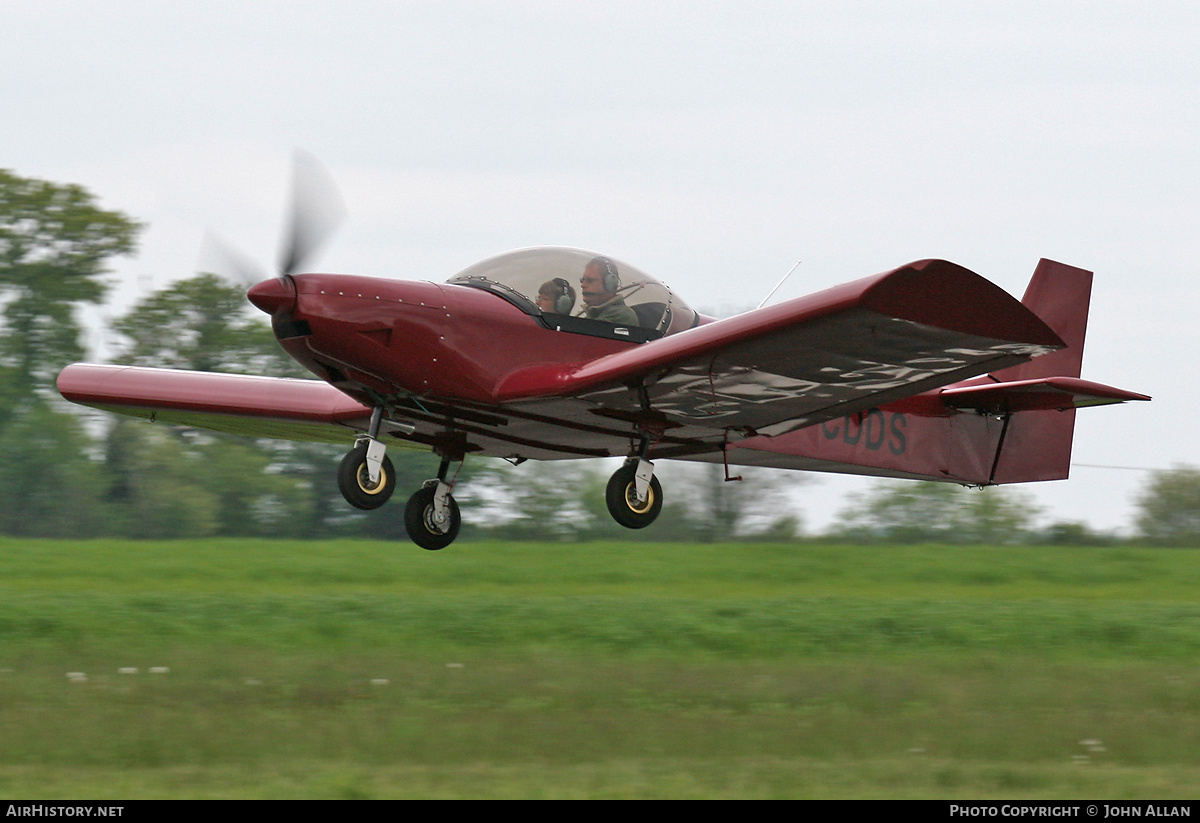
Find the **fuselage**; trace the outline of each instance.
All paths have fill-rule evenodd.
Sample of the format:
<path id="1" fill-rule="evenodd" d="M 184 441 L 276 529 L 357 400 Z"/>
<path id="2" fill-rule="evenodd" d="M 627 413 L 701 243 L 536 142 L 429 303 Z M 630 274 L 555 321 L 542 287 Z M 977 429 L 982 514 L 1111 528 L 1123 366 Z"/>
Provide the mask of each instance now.
<path id="1" fill-rule="evenodd" d="M 303 274 L 294 276 L 295 303 L 279 305 L 272 317 L 278 339 L 288 353 L 317 375 L 353 394 L 408 395 L 442 401 L 487 404 L 495 402 L 497 386 L 513 371 L 531 366 L 589 362 L 637 343 L 556 330 L 497 295 L 467 286 L 344 275 Z"/>
<path id="2" fill-rule="evenodd" d="M 626 327 L 583 318 L 582 303 L 548 314 L 532 298 L 552 282 L 563 292 L 571 274 L 591 265 L 586 251 L 546 248 L 506 253 L 471 267 L 444 284 L 331 274 L 300 274 L 260 284 L 250 291 L 250 300 L 270 314 L 281 345 L 309 370 L 367 407 L 384 407 L 392 427 L 383 434 L 448 453 L 540 459 L 629 455 L 634 444 L 649 437 L 648 456 L 940 480 L 976 484 L 1065 477 L 1075 408 L 1052 393 L 1043 407 L 1031 403 L 1027 388 L 1019 388 L 1022 413 L 1014 418 L 993 403 L 966 407 L 946 400 L 946 390 L 996 382 L 997 376 L 969 379 L 903 395 L 903 377 L 957 352 L 965 356 L 985 355 L 988 349 L 950 348 L 930 361 L 920 346 L 910 353 L 903 322 L 894 337 L 860 341 L 821 337 L 820 323 L 801 320 L 799 328 L 816 330 L 797 347 L 763 348 L 754 360 L 737 359 L 736 347 L 693 356 L 716 328 L 687 330 L 707 323 L 656 280 L 620 263 L 639 325 Z M 794 357 L 824 381 L 811 393 L 817 404 L 828 393 L 864 380 L 877 402 L 766 434 L 746 425 L 722 427 L 719 412 L 732 405 L 742 420 L 789 390 L 770 375 L 773 362 L 786 374 Z M 917 312 L 918 324 L 942 322 L 965 333 L 983 323 L 981 334 L 1007 340 L 1040 339 L 1024 325 L 1041 323 L 1028 309 L 969 272 L 944 264 L 969 290 L 971 299 L 943 305 L 898 293 L 903 309 Z M 778 312 L 789 322 L 859 294 L 896 273 L 887 273 L 804 298 L 800 307 L 781 307 L 723 322 L 720 338 L 737 337 L 741 324 L 768 321 Z M 1090 277 L 1052 269 L 1059 309 L 1032 302 L 1065 329 L 1072 318 L 1085 317 Z M 590 374 L 627 361 L 640 345 L 651 345 L 667 364 L 605 386 L 557 391 L 555 381 L 576 386 Z M 990 305 L 981 320 L 958 305 Z M 890 375 L 900 383 L 887 397 L 879 381 Z M 1077 352 L 1082 349 L 1082 333 L 1069 335 Z M 1077 359 L 1066 374 L 1078 377 Z M 1043 377 L 1038 371 L 1016 377 Z"/>

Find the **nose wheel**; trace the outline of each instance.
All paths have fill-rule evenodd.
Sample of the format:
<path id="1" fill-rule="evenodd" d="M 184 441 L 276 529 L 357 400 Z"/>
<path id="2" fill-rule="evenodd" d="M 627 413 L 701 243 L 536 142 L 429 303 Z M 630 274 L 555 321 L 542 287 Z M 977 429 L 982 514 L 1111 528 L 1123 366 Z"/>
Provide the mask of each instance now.
<path id="1" fill-rule="evenodd" d="M 392 463 L 385 453 L 386 447 L 379 437 L 384 410 L 381 405 L 373 409 L 367 431 L 360 435 L 355 447 L 343 458 L 338 471 L 338 485 L 343 496 L 352 506 L 366 510 L 380 508 L 394 492 L 396 477 Z M 457 536 L 461 526 L 461 517 L 458 505 L 451 495 L 453 480 L 447 482 L 448 471 L 452 462 L 462 463 L 463 455 L 460 451 L 452 457 L 444 455 L 436 478 L 425 482 L 422 487 L 410 497 L 405 508 L 404 522 L 409 537 L 420 547 L 433 551 L 447 547 Z"/>
<path id="2" fill-rule="evenodd" d="M 420 547 L 433 552 L 449 545 L 457 536 L 462 522 L 458 506 L 449 492 L 449 486 L 440 480 L 431 480 L 409 498 L 405 511 L 405 526 L 410 539 Z"/>

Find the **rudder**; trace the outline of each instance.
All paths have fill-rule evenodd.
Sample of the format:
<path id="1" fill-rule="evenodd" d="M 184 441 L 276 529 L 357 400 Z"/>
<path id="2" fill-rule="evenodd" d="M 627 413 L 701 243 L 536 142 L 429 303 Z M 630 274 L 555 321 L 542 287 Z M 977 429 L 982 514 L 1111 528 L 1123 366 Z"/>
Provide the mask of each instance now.
<path id="1" fill-rule="evenodd" d="M 1090 302 L 1093 273 L 1089 271 L 1042 258 L 1037 266 L 1021 302 L 1040 317 L 1066 344 L 1065 348 L 1022 364 L 993 373 L 990 377 L 1001 382 L 1050 377 L 1080 377 Z M 1059 411 L 1023 411 L 1012 414 L 995 462 L 990 482 L 999 484 L 1068 478 L 1076 410 L 1071 408 Z"/>
<path id="2" fill-rule="evenodd" d="M 1021 303 L 1031 310 L 1066 343 L 1066 348 L 1013 367 L 993 373 L 992 377 L 1002 382 L 1053 376 L 1080 377 L 1090 302 L 1093 273 L 1089 271 L 1042 258 L 1036 268 Z"/>

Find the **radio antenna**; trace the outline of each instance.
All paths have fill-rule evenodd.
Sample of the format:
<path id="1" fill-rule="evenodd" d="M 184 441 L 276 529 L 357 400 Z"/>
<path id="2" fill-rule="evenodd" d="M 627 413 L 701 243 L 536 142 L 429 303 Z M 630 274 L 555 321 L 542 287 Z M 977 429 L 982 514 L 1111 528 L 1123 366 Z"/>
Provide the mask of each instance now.
<path id="1" fill-rule="evenodd" d="M 795 264 L 763 299 L 756 307 L 756 309 L 762 308 L 774 294 L 793 273 L 798 268 L 802 261 L 798 260 Z"/>

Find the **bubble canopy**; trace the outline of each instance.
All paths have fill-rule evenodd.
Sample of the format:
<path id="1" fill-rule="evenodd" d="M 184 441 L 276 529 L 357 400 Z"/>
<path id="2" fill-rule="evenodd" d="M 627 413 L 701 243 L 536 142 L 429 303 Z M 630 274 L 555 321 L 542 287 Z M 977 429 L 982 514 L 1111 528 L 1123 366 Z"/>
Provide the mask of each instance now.
<path id="1" fill-rule="evenodd" d="M 621 261 L 591 251 L 562 247 L 535 247 L 507 252 L 476 263 L 449 279 L 447 283 L 484 289 L 506 299 L 550 328 L 564 331 L 643 341 L 691 328 L 697 323 L 697 314 L 660 281 Z M 581 283 L 585 270 L 592 266 L 592 280 L 586 288 Z M 590 317 L 583 292 L 592 293 Z M 615 304 L 623 304 L 629 310 L 611 309 Z M 598 291 L 603 291 L 604 297 L 593 296 Z"/>

